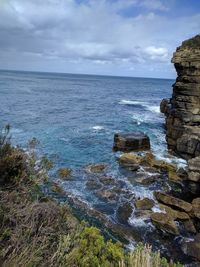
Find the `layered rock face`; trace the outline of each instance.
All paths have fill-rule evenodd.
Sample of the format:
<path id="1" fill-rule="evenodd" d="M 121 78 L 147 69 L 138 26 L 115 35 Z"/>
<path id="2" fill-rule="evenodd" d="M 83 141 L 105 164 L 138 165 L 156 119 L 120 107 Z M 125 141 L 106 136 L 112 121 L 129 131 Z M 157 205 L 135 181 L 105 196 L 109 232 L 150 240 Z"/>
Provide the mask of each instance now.
<path id="1" fill-rule="evenodd" d="M 172 62 L 174 65 L 177 72 L 177 78 L 175 83 L 173 86 L 173 92 L 171 100 L 165 99 L 163 100 L 160 107 L 162 112 L 166 115 L 166 138 L 169 148 L 185 159 L 189 159 L 200 155 L 200 35 L 194 36 L 194 38 L 184 41 L 180 47 L 178 47 L 172 58 Z"/>

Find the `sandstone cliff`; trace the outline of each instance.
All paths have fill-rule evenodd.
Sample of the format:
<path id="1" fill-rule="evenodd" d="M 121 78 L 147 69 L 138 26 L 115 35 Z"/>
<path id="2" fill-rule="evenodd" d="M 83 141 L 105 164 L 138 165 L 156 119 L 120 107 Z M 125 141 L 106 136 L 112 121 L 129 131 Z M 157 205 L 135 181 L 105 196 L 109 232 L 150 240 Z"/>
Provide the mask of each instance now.
<path id="1" fill-rule="evenodd" d="M 173 86 L 173 92 L 171 100 L 164 99 L 161 103 L 161 110 L 166 116 L 166 138 L 169 149 L 170 149 L 180 156 L 186 159 L 192 158 L 200 155 L 200 34 L 188 40 L 184 41 L 180 47 L 178 47 L 172 58 L 172 62 L 174 65 L 177 72 L 177 78 L 175 83 Z"/>

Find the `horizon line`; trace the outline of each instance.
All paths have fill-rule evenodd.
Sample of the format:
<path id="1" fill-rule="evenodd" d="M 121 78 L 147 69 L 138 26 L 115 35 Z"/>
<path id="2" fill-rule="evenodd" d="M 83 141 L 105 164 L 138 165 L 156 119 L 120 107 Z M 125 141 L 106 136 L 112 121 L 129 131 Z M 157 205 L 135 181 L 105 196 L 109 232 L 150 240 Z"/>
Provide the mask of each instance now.
<path id="1" fill-rule="evenodd" d="M 135 76 L 121 75 L 123 76 L 118 75 L 104 74 L 100 74 L 82 73 L 77 73 L 63 72 L 43 71 L 29 70 L 25 70 L 7 69 L 0 69 L 1 72 L 20 72 L 35 73 L 58 74 L 75 75 L 92 76 L 108 77 L 119 78 L 127 78 L 150 79 L 154 79 L 171 80 L 175 80 L 175 78 L 169 78 L 153 77 Z"/>

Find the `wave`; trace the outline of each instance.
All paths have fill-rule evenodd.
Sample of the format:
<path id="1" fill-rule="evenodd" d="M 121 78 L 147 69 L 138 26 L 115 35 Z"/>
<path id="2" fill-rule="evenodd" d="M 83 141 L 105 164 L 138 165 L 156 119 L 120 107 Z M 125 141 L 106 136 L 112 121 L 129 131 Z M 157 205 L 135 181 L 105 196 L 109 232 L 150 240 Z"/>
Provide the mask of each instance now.
<path id="1" fill-rule="evenodd" d="M 150 105 L 146 106 L 147 109 L 152 112 L 156 113 L 160 113 L 160 106 L 153 106 Z"/>
<path id="2" fill-rule="evenodd" d="M 104 130 L 104 127 L 99 125 L 97 125 L 90 128 L 94 129 L 92 130 L 99 131 Z"/>
<path id="3" fill-rule="evenodd" d="M 152 105 L 151 103 L 142 101 L 124 100 L 119 101 L 119 104 L 122 105 L 133 105 L 131 106 L 137 105 L 137 106 L 139 105 L 143 107 L 153 113 L 160 113 L 160 106 L 158 105 Z"/>
<path id="4" fill-rule="evenodd" d="M 144 105 L 147 103 L 145 102 L 138 101 L 128 100 L 122 100 L 118 102 L 120 103 L 118 104 L 123 105 Z"/>

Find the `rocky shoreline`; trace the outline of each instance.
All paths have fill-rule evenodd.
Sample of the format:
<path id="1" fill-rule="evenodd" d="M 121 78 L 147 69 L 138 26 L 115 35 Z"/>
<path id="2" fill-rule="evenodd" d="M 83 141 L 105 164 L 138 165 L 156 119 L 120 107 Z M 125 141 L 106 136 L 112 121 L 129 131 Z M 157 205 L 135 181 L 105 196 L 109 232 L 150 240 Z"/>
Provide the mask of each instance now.
<path id="1" fill-rule="evenodd" d="M 163 246 L 169 250 L 166 254 L 173 255 L 175 259 L 181 251 L 185 255 L 190 257 L 185 261 L 191 264 L 187 266 L 198 266 L 200 259 L 199 253 L 200 249 L 200 159 L 200 81 L 199 77 L 200 69 L 200 35 L 184 42 L 177 50 L 174 54 L 172 61 L 175 65 L 178 75 L 176 82 L 173 86 L 173 94 L 170 100 L 166 99 L 162 100 L 160 108 L 166 117 L 166 138 L 169 150 L 177 156 L 188 160 L 186 168 L 179 168 L 175 164 L 167 162 L 164 160 L 159 160 L 152 153 L 150 149 L 150 138 L 143 133 L 116 134 L 114 137 L 114 143 L 113 150 L 125 152 L 118 158 L 119 164 L 119 168 L 129 183 L 133 186 L 141 185 L 144 188 L 151 188 L 152 197 L 142 196 L 137 197 L 122 179 L 117 179 L 108 173 L 109 166 L 103 164 L 89 165 L 85 168 L 86 175 L 85 186 L 86 190 L 91 191 L 93 195 L 103 203 L 102 206 L 91 207 L 88 203 L 82 201 L 76 196 L 65 192 L 71 204 L 85 211 L 88 215 L 96 218 L 103 224 L 115 233 L 128 241 L 141 240 L 141 234 L 133 226 L 132 221 L 142 221 L 147 229 L 149 224 L 151 229 L 147 234 L 147 240 L 143 236 L 143 240 L 154 241 L 151 235 L 155 235 L 158 240 L 158 246 Z M 113 206 L 116 210 L 115 215 L 110 217 L 108 215 Z M 180 238 L 180 242 L 176 243 Z"/>

